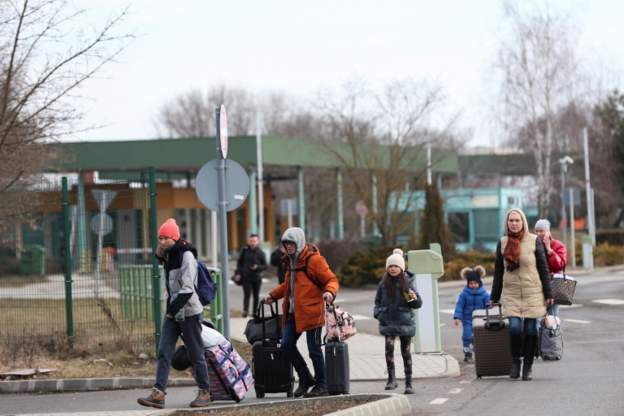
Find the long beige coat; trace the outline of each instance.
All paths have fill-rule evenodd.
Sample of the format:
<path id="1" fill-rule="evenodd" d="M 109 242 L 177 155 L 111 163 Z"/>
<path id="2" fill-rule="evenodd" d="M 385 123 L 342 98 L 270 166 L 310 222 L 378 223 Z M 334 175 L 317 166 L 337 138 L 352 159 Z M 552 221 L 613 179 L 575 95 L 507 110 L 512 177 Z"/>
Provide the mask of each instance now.
<path id="1" fill-rule="evenodd" d="M 497 257 L 497 269 L 503 265 L 502 288 L 502 296 L 500 300 L 503 307 L 503 311 L 506 316 L 513 316 L 523 318 L 538 318 L 546 315 L 545 296 L 539 271 L 540 266 L 547 273 L 547 264 L 538 265 L 536 257 L 537 236 L 528 232 L 528 225 L 525 215 L 519 210 L 514 210 L 521 215 L 524 225 L 525 234 L 520 244 L 520 250 L 519 267 L 513 271 L 507 271 L 507 261 Z M 501 239 L 499 257 L 504 252 L 508 239 L 507 235 Z M 493 289 L 493 298 L 496 296 Z M 545 256 L 542 261 L 546 262 Z"/>

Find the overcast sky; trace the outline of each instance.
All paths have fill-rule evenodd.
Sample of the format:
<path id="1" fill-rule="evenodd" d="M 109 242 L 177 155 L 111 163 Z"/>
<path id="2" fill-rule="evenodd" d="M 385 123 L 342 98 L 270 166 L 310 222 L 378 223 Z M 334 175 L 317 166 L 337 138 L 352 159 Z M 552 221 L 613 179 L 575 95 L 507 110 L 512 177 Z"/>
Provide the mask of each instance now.
<path id="1" fill-rule="evenodd" d="M 133 32 L 137 35 L 116 63 L 111 64 L 81 89 L 81 95 L 88 98 L 78 101 L 86 115 L 83 126 L 100 125 L 104 126 L 72 137 L 81 140 L 106 140 L 155 138 L 154 119 L 160 107 L 169 99 L 194 87 L 204 88 L 222 82 L 259 91 L 279 90 L 302 97 L 309 97 L 321 87 L 334 87 L 355 76 L 364 77 L 376 84 L 385 80 L 409 77 L 439 82 L 445 88 L 449 111 L 461 111 L 460 127 L 475 129 L 472 145 L 489 145 L 496 134 L 490 127 L 492 107 L 488 104 L 496 88 L 492 71 L 499 39 L 504 31 L 502 4 L 500 0 L 375 1 L 353 0 L 319 0 L 311 1 L 279 0 L 189 0 L 173 2 L 169 0 L 75 0 L 76 5 L 89 9 L 91 18 L 100 20 L 129 4 L 130 14 L 120 29 Z M 579 28 L 580 55 L 586 67 L 596 72 L 607 71 L 615 82 L 620 69 L 624 67 L 624 54 L 622 50 L 624 1 L 569 0 L 550 2 L 555 10 L 567 13 Z"/>

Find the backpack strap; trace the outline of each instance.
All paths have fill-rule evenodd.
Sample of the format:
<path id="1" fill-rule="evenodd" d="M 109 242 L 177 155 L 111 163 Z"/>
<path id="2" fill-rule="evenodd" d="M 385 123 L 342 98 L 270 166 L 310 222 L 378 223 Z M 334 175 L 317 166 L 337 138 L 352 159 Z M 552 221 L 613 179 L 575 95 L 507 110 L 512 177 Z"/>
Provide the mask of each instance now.
<path id="1" fill-rule="evenodd" d="M 307 271 L 309 262 L 312 256 L 308 256 L 305 261 L 303 267 L 294 269 L 295 272 L 299 272 L 299 271 L 303 272 L 308 279 L 322 291 L 324 290 L 324 287 L 319 284 L 316 280 L 316 279 L 311 277 L 308 273 Z"/>

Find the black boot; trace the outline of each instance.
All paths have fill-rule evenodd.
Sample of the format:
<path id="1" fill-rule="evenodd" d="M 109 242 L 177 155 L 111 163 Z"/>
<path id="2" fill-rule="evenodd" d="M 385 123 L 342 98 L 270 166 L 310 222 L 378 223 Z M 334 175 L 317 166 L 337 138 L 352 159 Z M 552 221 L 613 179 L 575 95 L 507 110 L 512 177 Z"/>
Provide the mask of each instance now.
<path id="1" fill-rule="evenodd" d="M 410 374 L 406 374 L 405 377 L 405 389 L 404 394 L 408 395 L 409 394 L 413 394 L 414 392 L 414 390 L 412 384 L 412 375 Z"/>
<path id="2" fill-rule="evenodd" d="M 299 384 L 297 388 L 294 392 L 294 397 L 297 398 L 302 396 L 307 393 L 310 388 L 315 385 L 315 381 L 311 374 L 307 370 L 304 374 L 300 376 Z"/>
<path id="3" fill-rule="evenodd" d="M 398 386 L 395 375 L 395 370 L 393 367 L 392 369 L 388 369 L 388 379 L 387 383 L 385 387 L 385 390 L 393 390 L 397 388 Z"/>
<path id="4" fill-rule="evenodd" d="M 535 355 L 535 351 L 537 344 L 537 335 L 526 335 L 525 338 L 523 355 L 522 380 L 529 381 L 527 380 L 532 380 L 532 366 Z"/>
<path id="5" fill-rule="evenodd" d="M 518 379 L 520 375 L 521 363 L 521 359 L 519 358 L 513 358 L 510 373 L 510 378 L 514 379 Z"/>

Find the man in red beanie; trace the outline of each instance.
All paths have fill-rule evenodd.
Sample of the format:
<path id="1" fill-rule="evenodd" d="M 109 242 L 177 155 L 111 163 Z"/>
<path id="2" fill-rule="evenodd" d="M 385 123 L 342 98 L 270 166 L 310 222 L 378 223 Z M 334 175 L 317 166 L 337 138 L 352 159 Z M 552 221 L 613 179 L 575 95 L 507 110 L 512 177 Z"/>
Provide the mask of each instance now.
<path id="1" fill-rule="evenodd" d="M 197 259 L 197 252 L 187 241 L 180 239 L 180 231 L 175 219 L 170 218 L 161 225 L 158 235 L 159 244 L 156 255 L 159 260 L 163 263 L 166 274 L 165 278 L 167 298 L 165 318 L 163 322 L 158 348 L 158 354 L 156 374 L 156 382 L 149 397 L 137 399 L 139 404 L 150 407 L 163 408 L 165 403 L 165 392 L 172 359 L 178 337 L 182 335 L 195 371 L 196 379 L 199 389 L 196 399 L 190 403 L 190 407 L 204 407 L 209 405 L 211 401 L 208 376 L 201 335 L 201 324 L 203 307 L 195 290 L 198 270 Z"/>

